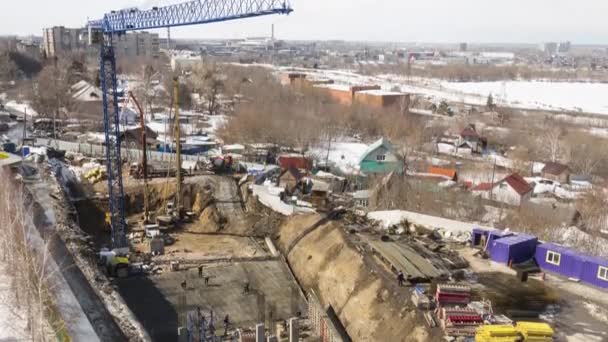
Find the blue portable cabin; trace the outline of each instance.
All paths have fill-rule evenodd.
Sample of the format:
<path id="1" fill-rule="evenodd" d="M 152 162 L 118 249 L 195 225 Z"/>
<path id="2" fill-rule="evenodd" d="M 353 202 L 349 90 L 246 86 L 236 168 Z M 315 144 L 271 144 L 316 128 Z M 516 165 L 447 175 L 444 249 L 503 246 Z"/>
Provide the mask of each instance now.
<path id="1" fill-rule="evenodd" d="M 583 254 L 567 247 L 551 243 L 545 243 L 537 246 L 535 257 L 537 263 L 543 271 L 555 273 L 562 276 L 579 280 L 582 282 L 602 288 L 608 288 L 608 260 Z"/>
<path id="2" fill-rule="evenodd" d="M 489 230 L 484 229 L 476 227 L 472 229 L 471 242 L 471 244 L 473 247 L 481 245 L 482 241 L 482 239 L 485 235 L 486 239 L 489 233 Z"/>
<path id="3" fill-rule="evenodd" d="M 496 239 L 488 245 L 488 249 L 491 259 L 496 262 L 507 264 L 511 263 L 514 264 L 518 264 L 534 258 L 536 247 L 538 243 L 538 238 L 534 236 L 526 234 L 519 234 L 517 235 L 512 235 Z"/>
<path id="4" fill-rule="evenodd" d="M 595 286 L 601 288 L 608 289 L 608 259 L 600 258 L 598 257 L 588 256 L 586 261 L 584 265 L 581 277 L 581 281 Z"/>
<path id="5" fill-rule="evenodd" d="M 494 240 L 513 235 L 512 232 L 495 229 L 493 230 L 489 230 L 481 228 L 473 228 L 472 233 L 471 241 L 473 246 L 478 246 L 485 250 L 486 246 L 490 246 Z"/>

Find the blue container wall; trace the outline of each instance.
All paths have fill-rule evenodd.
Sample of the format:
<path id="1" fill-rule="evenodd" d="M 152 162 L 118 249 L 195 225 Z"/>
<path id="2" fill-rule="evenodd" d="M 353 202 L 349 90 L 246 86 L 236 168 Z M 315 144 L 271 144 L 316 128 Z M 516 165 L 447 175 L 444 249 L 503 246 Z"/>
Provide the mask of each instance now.
<path id="1" fill-rule="evenodd" d="M 504 233 L 501 231 L 490 231 L 488 237 L 488 242 L 489 242 L 488 246 L 492 246 L 494 241 L 504 237 L 512 236 L 514 234 L 512 233 Z"/>
<path id="2" fill-rule="evenodd" d="M 553 265 L 546 262 L 547 249 L 545 246 L 539 245 L 537 248 L 535 255 L 535 258 L 539 266 L 543 271 L 545 270 L 561 274 L 562 271 L 560 266 Z"/>
<path id="3" fill-rule="evenodd" d="M 489 246 L 489 251 L 491 260 L 501 263 L 508 264 L 509 260 L 509 246 L 504 244 L 501 244 L 496 241 Z"/>
<path id="4" fill-rule="evenodd" d="M 499 239 L 493 242 L 489 249 L 491 259 L 496 262 L 507 264 L 511 263 L 516 264 L 524 262 L 534 257 L 537 244 L 537 238 L 530 236 L 530 238 L 528 239 L 510 243 L 506 240 Z"/>
<path id="5" fill-rule="evenodd" d="M 598 287 L 608 289 L 608 281 L 603 280 L 598 278 L 598 271 L 600 266 L 608 267 L 608 262 L 602 263 L 600 262 L 588 261 L 584 263 L 581 281 Z"/>
<path id="6" fill-rule="evenodd" d="M 559 274 L 560 275 L 571 278 L 580 279 L 582 274 L 584 263 L 584 259 L 578 256 L 567 253 L 562 250 L 556 250 L 548 249 L 543 246 L 538 246 L 535 256 L 537 262 L 541 269 Z M 560 253 L 560 264 L 559 266 L 551 264 L 546 261 L 548 251 Z"/>
<path id="7" fill-rule="evenodd" d="M 535 237 L 510 246 L 509 256 L 509 260 L 512 260 L 513 263 L 516 264 L 524 262 L 534 257 L 536 248 L 538 241 Z"/>

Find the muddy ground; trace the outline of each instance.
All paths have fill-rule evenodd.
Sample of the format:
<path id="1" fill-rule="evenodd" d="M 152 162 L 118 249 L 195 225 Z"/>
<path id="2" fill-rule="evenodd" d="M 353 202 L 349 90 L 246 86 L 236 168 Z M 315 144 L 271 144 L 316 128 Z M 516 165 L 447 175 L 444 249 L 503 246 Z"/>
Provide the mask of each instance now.
<path id="1" fill-rule="evenodd" d="M 487 299 L 491 301 L 495 313 L 504 314 L 515 320 L 534 321 L 544 321 L 549 323 L 555 328 L 557 341 L 582 342 L 608 341 L 607 321 L 593 315 L 588 306 L 593 301 L 565 289 L 565 286 L 556 286 L 555 281 L 542 281 L 534 277 L 529 278 L 527 282 L 520 282 L 516 276 L 514 271 L 505 266 L 492 263 L 485 259 L 481 259 L 473 256 L 475 249 L 465 248 L 460 252 L 469 261 L 472 270 L 476 272 L 469 281 L 473 284 L 473 299 L 478 300 Z M 596 305 L 604 307 L 603 301 L 599 301 Z M 586 291 L 593 292 L 596 290 L 590 288 Z"/>
<path id="2" fill-rule="evenodd" d="M 181 272 L 172 272 L 154 276 L 123 279 L 117 282 L 119 291 L 145 327 L 154 341 L 177 341 L 176 331 L 178 326 L 184 326 L 187 312 L 201 308 L 205 316 L 209 317 L 211 310 L 216 318 L 216 326 L 219 334 L 223 333 L 222 322 L 225 315 L 229 315 L 233 327 L 252 327 L 259 322 L 266 322 L 268 326 L 272 323 L 288 319 L 306 311 L 305 301 L 282 261 L 270 261 L 229 263 L 205 265 L 203 278 L 199 278 L 197 269 Z M 244 286 L 247 282 L 251 284 L 249 293 L 245 293 Z M 187 285 L 185 290 L 181 286 L 183 280 Z M 204 277 L 209 277 L 209 283 L 205 284 Z"/>

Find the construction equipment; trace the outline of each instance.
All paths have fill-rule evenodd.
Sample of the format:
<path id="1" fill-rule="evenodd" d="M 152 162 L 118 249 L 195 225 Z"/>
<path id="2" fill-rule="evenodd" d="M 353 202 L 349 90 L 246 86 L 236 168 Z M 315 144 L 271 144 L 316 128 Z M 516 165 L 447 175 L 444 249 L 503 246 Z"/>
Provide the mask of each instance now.
<path id="1" fill-rule="evenodd" d="M 148 173 L 147 150 L 147 141 L 145 121 L 144 113 L 141 106 L 132 92 L 133 91 L 129 91 L 128 94 L 127 101 L 130 99 L 135 105 L 139 113 L 140 117 L 141 141 L 142 148 L 141 171 L 141 175 L 143 176 L 144 186 L 144 224 L 148 223 L 150 219 L 149 213 L 149 209 L 148 188 Z"/>
<path id="2" fill-rule="evenodd" d="M 117 87 L 116 62 L 114 40 L 130 31 L 203 24 L 242 19 L 277 14 L 288 14 L 293 11 L 289 3 L 285 0 L 196 0 L 177 4 L 143 10 L 132 8 L 109 12 L 101 19 L 88 22 L 89 36 L 90 43 L 100 43 L 100 74 L 104 120 L 109 203 L 111 217 L 112 239 L 112 248 L 121 255 L 128 253 L 129 249 L 126 233 L 126 228 L 122 174 L 121 143 Z"/>
<path id="3" fill-rule="evenodd" d="M 145 169 L 147 170 L 146 175 L 148 180 L 154 178 L 175 177 L 177 174 L 177 169 L 175 168 L 175 164 L 167 162 L 157 161 L 152 161 L 145 163 L 147 164 Z M 144 178 L 144 168 L 141 162 L 135 163 L 130 166 L 130 175 L 136 179 L 140 179 Z M 184 173 L 182 169 L 182 175 Z"/>

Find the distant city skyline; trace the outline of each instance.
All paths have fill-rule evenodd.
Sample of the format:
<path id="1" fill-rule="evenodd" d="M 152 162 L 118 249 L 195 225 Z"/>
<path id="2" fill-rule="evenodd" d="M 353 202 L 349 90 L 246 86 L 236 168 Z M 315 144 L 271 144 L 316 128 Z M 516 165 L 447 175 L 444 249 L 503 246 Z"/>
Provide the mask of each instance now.
<path id="1" fill-rule="evenodd" d="M 593 0 L 536 0 L 532 1 L 518 0 L 507 1 L 493 0 L 480 1 L 472 0 L 437 0 L 415 1 L 387 0 L 290 0 L 295 12 L 288 16 L 275 16 L 199 26 L 172 28 L 172 38 L 226 39 L 243 38 L 249 36 L 270 36 L 270 24 L 275 24 L 277 38 L 292 40 L 337 40 L 360 41 L 448 43 L 466 42 L 471 43 L 526 43 L 531 44 L 549 41 L 570 41 L 574 44 L 595 45 L 608 44 L 608 26 L 604 22 L 604 17 L 608 10 L 608 2 Z M 43 27 L 57 26 L 76 27 L 84 26 L 88 18 L 95 19 L 112 10 L 135 6 L 146 8 L 184 1 L 180 0 L 113 0 L 88 2 L 84 4 L 76 0 L 58 0 L 52 1 L 23 0 L 14 2 L 1 2 L 0 11 L 4 14 L 0 29 L 0 35 L 41 35 Z M 156 30 L 163 38 L 167 30 Z"/>

